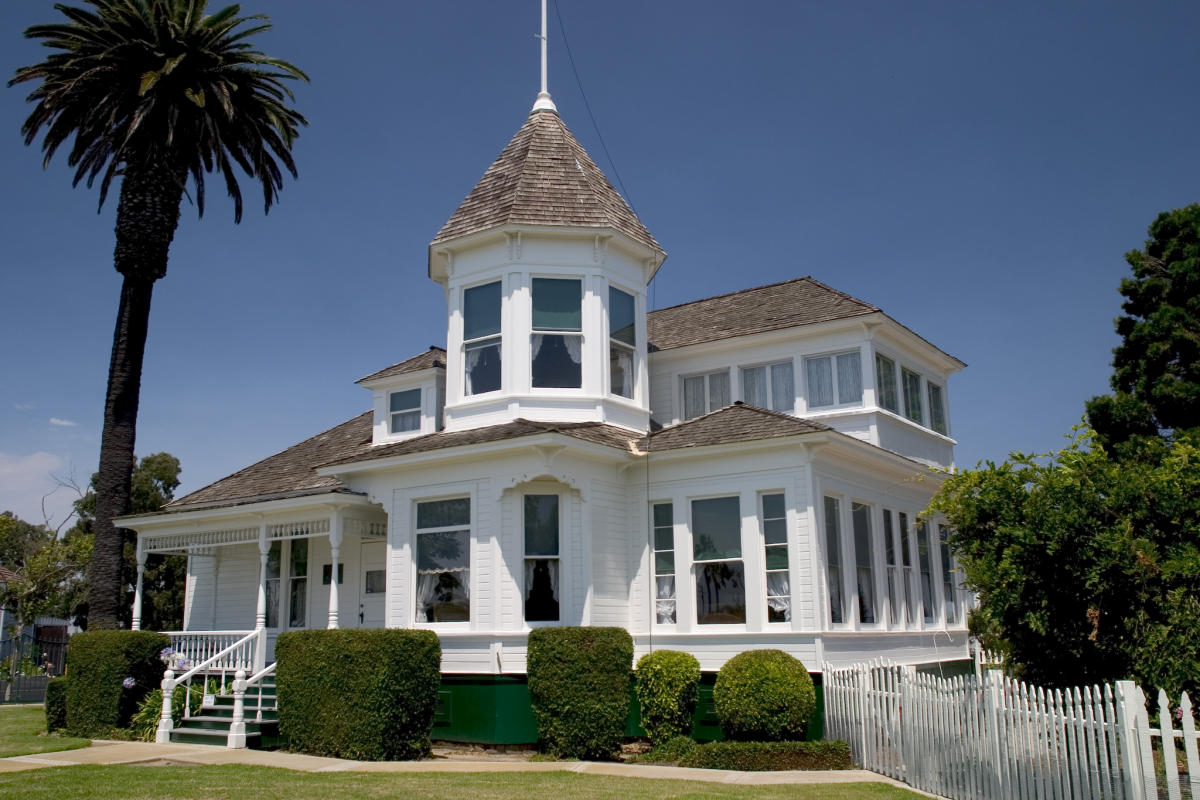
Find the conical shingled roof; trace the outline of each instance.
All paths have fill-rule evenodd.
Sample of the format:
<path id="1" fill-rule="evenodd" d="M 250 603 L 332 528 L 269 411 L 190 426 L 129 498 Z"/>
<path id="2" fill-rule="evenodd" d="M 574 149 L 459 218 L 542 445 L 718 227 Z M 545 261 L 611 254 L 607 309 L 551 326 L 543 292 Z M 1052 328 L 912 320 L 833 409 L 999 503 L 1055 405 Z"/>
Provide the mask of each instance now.
<path id="1" fill-rule="evenodd" d="M 665 252 L 571 133 L 556 112 L 538 109 L 533 112 L 436 236 L 431 246 L 462 236 L 509 224 L 610 228 L 659 253 Z"/>

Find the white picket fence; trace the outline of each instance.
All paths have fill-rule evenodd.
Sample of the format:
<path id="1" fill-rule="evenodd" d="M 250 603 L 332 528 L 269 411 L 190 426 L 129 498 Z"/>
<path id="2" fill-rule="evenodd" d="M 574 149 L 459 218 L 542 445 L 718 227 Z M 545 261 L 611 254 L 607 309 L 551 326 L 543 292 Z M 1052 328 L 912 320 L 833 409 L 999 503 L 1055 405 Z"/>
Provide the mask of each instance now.
<path id="1" fill-rule="evenodd" d="M 1158 690 L 1159 725 L 1151 729 L 1144 692 L 1131 682 L 1121 681 L 1111 686 L 1047 690 L 1007 678 L 998 669 L 979 669 L 981 676 L 947 678 L 916 672 L 914 668 L 876 661 L 847 668 L 824 668 L 823 679 L 827 738 L 846 739 L 856 764 L 903 781 L 918 789 L 955 800 L 1097 800 L 1104 797 L 1119 800 L 1200 800 L 1200 748 L 1190 699 L 1184 692 L 1179 703 L 1181 730 L 1174 730 L 1175 717 L 1165 692 Z"/>

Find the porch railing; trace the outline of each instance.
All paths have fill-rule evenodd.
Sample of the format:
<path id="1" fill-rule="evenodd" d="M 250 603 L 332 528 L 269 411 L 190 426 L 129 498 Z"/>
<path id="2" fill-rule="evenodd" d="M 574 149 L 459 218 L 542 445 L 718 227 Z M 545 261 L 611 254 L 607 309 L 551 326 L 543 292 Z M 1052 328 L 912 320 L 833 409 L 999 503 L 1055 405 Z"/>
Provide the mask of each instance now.
<path id="1" fill-rule="evenodd" d="M 240 670 L 236 674 L 233 684 L 234 708 L 227 743 L 228 748 L 246 748 L 245 711 L 246 696 L 256 689 L 257 697 L 255 718 L 257 722 L 262 722 L 262 703 L 264 678 L 275 675 L 276 664 L 272 663 L 248 679 L 245 672 Z"/>
<path id="2" fill-rule="evenodd" d="M 174 726 L 172 714 L 172 700 L 174 691 L 182 684 L 187 695 L 184 704 L 184 719 L 191 717 L 191 689 L 193 678 L 200 676 L 202 692 L 209 676 L 216 675 L 224 688 L 226 676 L 233 676 L 240 670 L 244 671 L 253 669 L 262 662 L 266 649 L 266 629 L 260 629 L 248 632 L 211 632 L 178 634 L 180 644 L 198 657 L 211 651 L 206 659 L 195 661 L 184 654 L 176 663 L 189 668 L 177 677 L 172 669 L 165 671 L 162 683 L 163 706 L 156 738 L 158 743 L 168 743 Z M 217 645 L 234 639 L 221 649 L 213 651 Z M 212 640 L 215 644 L 205 644 L 204 639 Z M 174 648 L 175 635 L 171 633 Z"/>

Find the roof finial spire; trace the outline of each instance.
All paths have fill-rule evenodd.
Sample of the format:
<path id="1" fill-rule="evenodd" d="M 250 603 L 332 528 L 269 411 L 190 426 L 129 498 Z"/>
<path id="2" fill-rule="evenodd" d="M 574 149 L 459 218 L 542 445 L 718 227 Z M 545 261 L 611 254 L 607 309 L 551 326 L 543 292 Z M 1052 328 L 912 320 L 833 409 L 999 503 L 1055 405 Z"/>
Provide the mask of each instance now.
<path id="1" fill-rule="evenodd" d="M 556 106 L 551 99 L 547 86 L 547 0 L 541 0 L 541 33 L 537 36 L 540 40 L 541 70 L 541 87 L 532 111 L 547 110 L 557 112 Z"/>

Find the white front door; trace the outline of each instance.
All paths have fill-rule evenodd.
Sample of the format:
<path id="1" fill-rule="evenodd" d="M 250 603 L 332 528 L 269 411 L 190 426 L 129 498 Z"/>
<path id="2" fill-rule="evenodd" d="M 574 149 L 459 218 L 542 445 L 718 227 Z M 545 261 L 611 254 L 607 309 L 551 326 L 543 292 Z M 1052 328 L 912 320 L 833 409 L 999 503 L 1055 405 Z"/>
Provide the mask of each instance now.
<path id="1" fill-rule="evenodd" d="M 384 628 L 386 588 L 386 543 L 382 541 L 363 541 L 361 545 L 361 565 L 359 591 L 359 628 Z"/>

